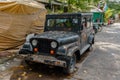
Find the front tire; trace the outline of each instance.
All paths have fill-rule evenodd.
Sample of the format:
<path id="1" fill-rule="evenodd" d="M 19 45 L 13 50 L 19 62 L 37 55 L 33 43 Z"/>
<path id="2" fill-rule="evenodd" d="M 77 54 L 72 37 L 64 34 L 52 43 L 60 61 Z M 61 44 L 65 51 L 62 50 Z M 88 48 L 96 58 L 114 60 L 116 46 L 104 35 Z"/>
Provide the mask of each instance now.
<path id="1" fill-rule="evenodd" d="M 34 63 L 33 62 L 29 60 L 25 60 L 25 63 L 29 66 L 33 65 Z"/>
<path id="2" fill-rule="evenodd" d="M 67 62 L 67 67 L 63 69 L 66 74 L 70 74 L 74 72 L 76 63 L 76 55 L 74 53 L 73 56 L 71 56 L 69 60 L 65 62 Z"/>

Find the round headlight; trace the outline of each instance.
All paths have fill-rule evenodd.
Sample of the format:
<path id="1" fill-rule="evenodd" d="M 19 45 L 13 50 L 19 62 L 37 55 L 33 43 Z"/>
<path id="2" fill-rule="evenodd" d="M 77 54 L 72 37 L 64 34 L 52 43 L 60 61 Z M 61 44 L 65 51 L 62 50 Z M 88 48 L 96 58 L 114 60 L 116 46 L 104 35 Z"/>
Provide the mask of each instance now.
<path id="1" fill-rule="evenodd" d="M 37 45 L 38 41 L 34 39 L 33 41 L 32 39 L 32 45 L 35 46 Z"/>
<path id="2" fill-rule="evenodd" d="M 52 43 L 51 41 L 51 46 L 52 48 L 56 48 L 57 46 L 57 44 L 54 40 Z"/>

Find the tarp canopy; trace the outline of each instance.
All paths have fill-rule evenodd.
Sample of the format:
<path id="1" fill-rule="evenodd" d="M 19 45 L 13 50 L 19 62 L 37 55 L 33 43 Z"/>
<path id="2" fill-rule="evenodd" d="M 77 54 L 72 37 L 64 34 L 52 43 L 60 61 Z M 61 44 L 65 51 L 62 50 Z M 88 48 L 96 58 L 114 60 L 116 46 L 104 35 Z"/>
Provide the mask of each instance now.
<path id="1" fill-rule="evenodd" d="M 43 4 L 41 4 L 31 0 L 10 0 L 8 1 L 3 1 L 5 2 L 1 1 L 0 4 L 0 51 L 1 51 L 13 48 L 18 46 L 24 43 L 25 39 L 27 34 L 32 33 L 41 33 L 43 30 L 44 22 L 45 20 L 46 10 Z"/>
<path id="2" fill-rule="evenodd" d="M 11 0 L 13 1 L 9 1 L 5 2 L 7 1 L 1 2 L 0 3 L 0 11 L 9 13 L 14 14 L 31 14 L 36 12 L 40 9 L 43 9 L 44 8 L 42 4 L 41 6 L 41 4 L 34 1 L 34 3 L 32 0 L 32 2 L 29 0 L 28 1 L 24 0 L 16 0 L 18 1 Z"/>

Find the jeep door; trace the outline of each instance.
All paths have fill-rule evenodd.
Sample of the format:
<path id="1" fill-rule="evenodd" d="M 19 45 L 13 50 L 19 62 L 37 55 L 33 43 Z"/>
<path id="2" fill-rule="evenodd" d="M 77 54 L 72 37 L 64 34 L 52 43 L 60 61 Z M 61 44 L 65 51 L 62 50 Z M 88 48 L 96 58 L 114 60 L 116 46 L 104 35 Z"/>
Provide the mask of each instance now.
<path id="1" fill-rule="evenodd" d="M 93 30 L 92 25 L 92 16 L 90 15 L 86 15 L 82 17 L 81 22 L 81 26 L 82 28 L 81 33 L 80 37 L 81 35 L 81 48 L 83 48 L 89 44 L 88 41 L 88 39 L 91 34 Z"/>
<path id="2" fill-rule="evenodd" d="M 86 31 L 87 37 L 87 41 L 86 45 L 90 44 L 89 43 L 89 39 L 90 35 L 93 35 L 93 28 L 92 17 L 93 16 L 89 15 L 87 17 L 86 15 L 87 22 Z"/>
<path id="3" fill-rule="evenodd" d="M 86 37 L 87 35 L 86 45 L 89 44 L 88 41 L 88 39 L 91 34 L 92 32 L 93 34 L 93 29 L 92 25 L 93 27 L 92 21 L 92 17 L 93 16 L 90 15 L 86 16 L 86 23 L 87 21 L 86 30 Z"/>
<path id="4" fill-rule="evenodd" d="M 85 17 L 82 17 L 81 21 L 81 25 L 80 36 L 81 40 L 80 41 L 81 44 L 80 47 L 82 50 L 85 46 L 87 42 L 87 36 L 86 32 L 87 34 L 86 24 L 87 26 L 86 19 Z"/>

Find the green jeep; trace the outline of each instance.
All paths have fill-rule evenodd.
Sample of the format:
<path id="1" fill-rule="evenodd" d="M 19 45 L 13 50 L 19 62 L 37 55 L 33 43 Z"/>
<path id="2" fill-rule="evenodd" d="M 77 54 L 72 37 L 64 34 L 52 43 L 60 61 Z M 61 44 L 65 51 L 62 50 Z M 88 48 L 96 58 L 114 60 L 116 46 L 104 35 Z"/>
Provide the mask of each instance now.
<path id="1" fill-rule="evenodd" d="M 93 28 L 96 34 L 99 30 L 99 33 L 102 29 L 103 24 L 104 26 L 104 13 L 102 12 L 93 12 Z"/>

